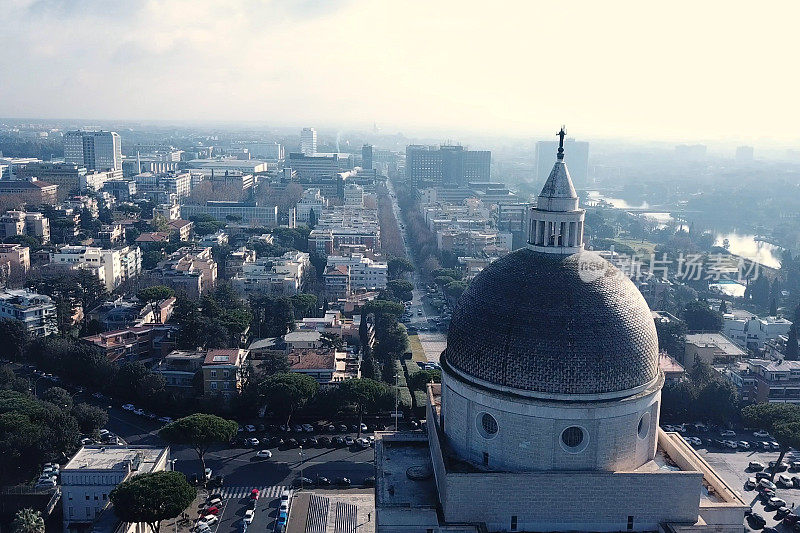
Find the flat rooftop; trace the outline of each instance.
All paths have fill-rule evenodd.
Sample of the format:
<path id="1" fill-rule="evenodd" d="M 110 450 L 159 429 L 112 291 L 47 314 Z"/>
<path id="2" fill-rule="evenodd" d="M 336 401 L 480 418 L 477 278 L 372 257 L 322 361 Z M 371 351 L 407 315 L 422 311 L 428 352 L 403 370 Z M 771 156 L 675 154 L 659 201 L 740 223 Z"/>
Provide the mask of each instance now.
<path id="1" fill-rule="evenodd" d="M 63 467 L 62 472 L 68 471 L 93 470 L 126 470 L 128 462 L 133 461 L 138 457 L 140 462 L 137 472 L 144 473 L 151 472 L 163 454 L 168 453 L 168 448 L 145 446 L 107 446 L 94 445 L 90 446 L 83 446 L 67 464 Z"/>
<path id="2" fill-rule="evenodd" d="M 424 432 L 402 432 L 381 435 L 381 444 L 376 446 L 376 467 L 380 464 L 380 469 L 376 474 L 376 500 L 380 506 L 419 507 L 436 507 L 438 503 L 438 493 L 436 488 L 427 436 Z M 408 474 L 413 474 L 413 480 Z"/>

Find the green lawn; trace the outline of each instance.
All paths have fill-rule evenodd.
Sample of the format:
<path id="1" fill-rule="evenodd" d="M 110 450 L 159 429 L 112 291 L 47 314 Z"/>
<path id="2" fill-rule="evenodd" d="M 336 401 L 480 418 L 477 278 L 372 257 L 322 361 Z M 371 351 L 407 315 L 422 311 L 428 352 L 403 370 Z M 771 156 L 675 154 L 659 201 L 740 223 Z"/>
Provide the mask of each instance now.
<path id="1" fill-rule="evenodd" d="M 428 362 L 424 351 L 421 345 L 418 335 L 414 334 L 409 335 L 409 343 L 411 348 L 412 354 L 412 360 L 422 362 Z"/>

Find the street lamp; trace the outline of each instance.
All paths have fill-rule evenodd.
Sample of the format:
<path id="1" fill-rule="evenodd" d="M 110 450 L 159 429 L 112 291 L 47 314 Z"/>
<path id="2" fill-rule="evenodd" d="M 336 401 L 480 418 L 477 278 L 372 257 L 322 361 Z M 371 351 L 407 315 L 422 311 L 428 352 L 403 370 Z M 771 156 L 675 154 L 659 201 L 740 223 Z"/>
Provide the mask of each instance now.
<path id="1" fill-rule="evenodd" d="M 38 377 L 33 381 L 33 389 L 34 397 L 37 398 L 38 398 L 37 391 L 37 387 L 39 380 L 40 380 L 46 376 L 44 376 L 43 375 Z"/>
<path id="2" fill-rule="evenodd" d="M 302 445 L 300 446 L 299 447 L 299 453 L 301 460 L 300 466 L 301 480 L 301 490 L 303 487 L 304 477 L 303 472 L 304 474 L 304 462 L 303 449 Z"/>

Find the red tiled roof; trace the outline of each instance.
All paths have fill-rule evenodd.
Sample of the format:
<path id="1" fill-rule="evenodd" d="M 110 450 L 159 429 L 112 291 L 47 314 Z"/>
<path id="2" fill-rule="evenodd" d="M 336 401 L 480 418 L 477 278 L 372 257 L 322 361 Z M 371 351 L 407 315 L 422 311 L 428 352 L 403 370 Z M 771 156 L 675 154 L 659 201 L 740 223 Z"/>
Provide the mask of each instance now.
<path id="1" fill-rule="evenodd" d="M 335 369 L 335 353 L 332 351 L 303 351 L 289 354 L 290 365 L 292 370 L 334 369 Z"/>
<path id="2" fill-rule="evenodd" d="M 203 365 L 225 364 L 237 364 L 239 351 L 238 349 L 209 349 L 207 353 Z"/>

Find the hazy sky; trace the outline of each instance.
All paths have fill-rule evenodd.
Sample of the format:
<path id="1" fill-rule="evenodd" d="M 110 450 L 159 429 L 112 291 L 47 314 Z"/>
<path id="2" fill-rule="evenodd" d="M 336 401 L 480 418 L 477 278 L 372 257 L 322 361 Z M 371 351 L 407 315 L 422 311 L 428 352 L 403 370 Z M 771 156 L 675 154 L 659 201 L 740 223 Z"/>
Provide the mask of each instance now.
<path id="1" fill-rule="evenodd" d="M 798 2 L 635 1 L 309 0 L 152 0 L 0 0 L 0 117 L 265 121 L 276 125 L 371 126 L 374 121 L 385 131 L 464 131 L 520 135 L 553 134 L 562 122 L 585 136 L 672 139 L 772 139 L 783 142 L 800 139 L 800 123 L 797 22 L 800 10 Z"/>

